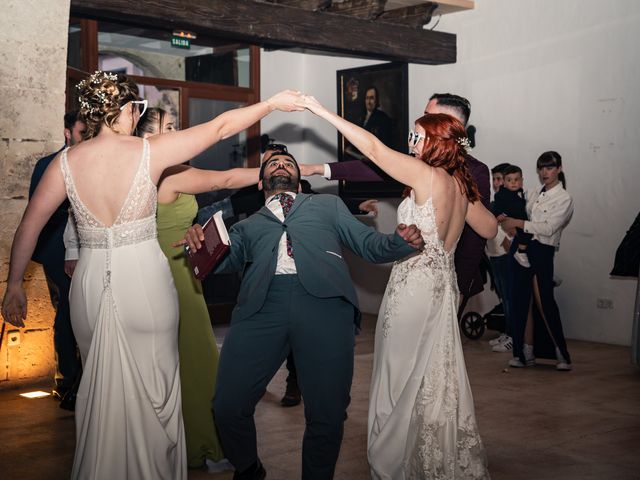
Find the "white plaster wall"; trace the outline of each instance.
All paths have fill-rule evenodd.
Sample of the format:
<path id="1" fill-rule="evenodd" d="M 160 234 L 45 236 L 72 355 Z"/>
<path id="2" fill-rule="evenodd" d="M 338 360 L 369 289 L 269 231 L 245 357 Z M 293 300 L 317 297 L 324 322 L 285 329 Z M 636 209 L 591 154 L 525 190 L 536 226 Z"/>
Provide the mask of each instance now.
<path id="1" fill-rule="evenodd" d="M 561 249 L 556 259 L 556 271 L 563 281 L 556 294 L 568 338 L 629 345 L 636 282 L 609 278 L 616 247 L 640 208 L 640 198 L 636 184 L 640 179 L 640 54 L 640 3 L 633 0 L 598 1 L 594 0 L 477 0 L 475 10 L 442 17 L 436 29 L 458 34 L 458 62 L 454 65 L 434 66 L 410 65 L 410 120 L 420 115 L 431 93 L 449 91 L 468 97 L 473 106 L 471 121 L 478 129 L 475 155 L 490 166 L 506 161 L 522 166 L 527 187 L 538 186 L 534 163 L 541 152 L 552 149 L 562 153 L 569 191 L 575 200 L 575 215 L 563 235 Z M 262 54 L 262 94 L 291 86 L 311 93 L 333 109 L 336 105 L 335 71 L 379 62 L 324 56 L 276 52 Z M 263 122 L 263 131 L 290 131 L 297 156 L 309 164 L 336 159 L 336 133 L 331 127 L 307 113 L 294 117 L 272 116 Z M 354 261 L 351 265 L 364 312 L 377 312 L 388 270 Z M 385 201 L 375 225 L 382 231 L 391 232 L 395 223 L 394 204 Z M 489 293 L 475 299 L 473 307 L 485 313 L 496 299 Z M 613 310 L 596 309 L 596 298 L 613 299 Z M 314 188 L 324 190 L 327 183 L 314 177 Z"/>

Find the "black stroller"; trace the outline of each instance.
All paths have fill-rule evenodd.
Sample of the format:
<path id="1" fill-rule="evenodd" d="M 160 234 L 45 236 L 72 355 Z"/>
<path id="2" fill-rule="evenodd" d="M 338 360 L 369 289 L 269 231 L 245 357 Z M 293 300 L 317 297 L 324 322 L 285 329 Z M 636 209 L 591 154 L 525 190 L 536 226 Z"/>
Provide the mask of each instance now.
<path id="1" fill-rule="evenodd" d="M 487 275 L 490 278 L 492 290 L 496 291 L 501 302 L 483 316 L 473 310 L 463 314 L 468 298 L 464 298 L 459 309 L 459 323 L 463 334 L 468 338 L 474 340 L 483 336 L 486 329 L 495 330 L 499 332 L 504 332 L 505 328 L 505 316 L 501 298 L 496 289 L 490 262 L 487 256 L 483 254 L 483 258 L 480 267 L 486 284 Z"/>

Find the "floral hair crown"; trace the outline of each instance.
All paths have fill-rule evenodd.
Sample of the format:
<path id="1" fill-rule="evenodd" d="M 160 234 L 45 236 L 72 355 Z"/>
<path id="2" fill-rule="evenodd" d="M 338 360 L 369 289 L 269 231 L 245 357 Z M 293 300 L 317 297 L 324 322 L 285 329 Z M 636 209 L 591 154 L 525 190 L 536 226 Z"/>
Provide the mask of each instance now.
<path id="1" fill-rule="evenodd" d="M 97 70 L 87 79 L 83 80 L 76 85 L 76 87 L 80 92 L 84 89 L 90 86 L 100 85 L 104 80 L 117 81 L 118 79 L 118 75 L 113 73 Z M 95 113 L 99 111 L 99 107 L 89 100 L 95 100 L 95 98 L 89 99 L 85 93 L 79 93 L 79 101 L 81 109 L 91 114 Z M 95 92 L 95 96 L 99 102 L 103 105 L 111 103 L 111 99 L 107 92 L 102 89 L 100 89 Z"/>
<path id="2" fill-rule="evenodd" d="M 461 146 L 462 146 L 464 150 L 468 152 L 472 147 L 471 148 L 471 143 L 468 137 L 464 136 L 466 137 L 458 137 L 456 138 L 456 142 Z"/>

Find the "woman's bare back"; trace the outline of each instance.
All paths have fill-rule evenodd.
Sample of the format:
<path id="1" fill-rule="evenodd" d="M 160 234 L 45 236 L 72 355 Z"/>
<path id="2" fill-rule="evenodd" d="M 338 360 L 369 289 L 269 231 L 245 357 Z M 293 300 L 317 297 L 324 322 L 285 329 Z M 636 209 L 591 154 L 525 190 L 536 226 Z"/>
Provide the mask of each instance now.
<path id="1" fill-rule="evenodd" d="M 446 251 L 450 252 L 456 245 L 464 226 L 468 203 L 467 197 L 461 192 L 460 187 L 454 177 L 450 175 L 444 170 L 440 168 L 426 167 L 423 181 L 416 185 L 414 189 L 415 201 L 417 205 L 422 205 L 431 198 L 435 213 L 438 236 L 443 244 Z"/>
<path id="2" fill-rule="evenodd" d="M 131 196 L 136 194 L 136 190 L 142 187 L 148 189 L 150 181 L 147 168 L 141 178 L 138 174 L 147 159 L 148 152 L 142 139 L 135 137 L 127 137 L 119 135 L 110 136 L 106 138 L 97 137 L 77 145 L 68 151 L 67 160 L 74 187 L 80 201 L 92 216 L 104 226 L 110 226 L 117 222 L 130 221 L 140 214 L 132 211 L 126 212 L 127 209 L 144 209 L 145 205 L 132 205 L 134 202 Z"/>

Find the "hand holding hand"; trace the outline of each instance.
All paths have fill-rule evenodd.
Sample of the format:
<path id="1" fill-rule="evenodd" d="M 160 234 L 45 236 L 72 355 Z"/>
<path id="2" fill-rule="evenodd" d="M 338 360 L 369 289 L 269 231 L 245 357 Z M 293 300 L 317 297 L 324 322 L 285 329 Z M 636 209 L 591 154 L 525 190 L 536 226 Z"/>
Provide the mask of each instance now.
<path id="1" fill-rule="evenodd" d="M 25 325 L 23 320 L 26 319 L 27 311 L 27 302 L 25 293 L 23 288 L 21 285 L 15 288 L 7 287 L 2 305 L 2 316 L 4 317 L 5 321 L 17 327 L 24 327 Z"/>
<path id="2" fill-rule="evenodd" d="M 410 246 L 418 250 L 422 249 L 424 246 L 424 241 L 420 231 L 415 224 L 408 226 L 404 224 L 399 224 L 396 231 Z"/>
<path id="3" fill-rule="evenodd" d="M 303 111 L 305 106 L 299 105 L 302 95 L 300 91 L 284 90 L 270 97 L 266 102 L 271 108 L 286 112 L 297 111 Z"/>
<path id="4" fill-rule="evenodd" d="M 200 249 L 204 240 L 204 234 L 201 225 L 196 224 L 188 228 L 183 239 L 172 244 L 173 247 L 177 247 L 187 245 L 192 250 L 196 251 Z"/>
<path id="5" fill-rule="evenodd" d="M 309 95 L 302 95 L 300 101 L 296 104 L 304 108 L 319 116 L 321 112 L 326 110 L 325 107 L 320 104 L 313 96 Z"/>
<path id="6" fill-rule="evenodd" d="M 378 200 L 376 199 L 368 199 L 359 204 L 358 209 L 359 207 L 359 210 L 373 214 L 373 216 L 377 216 L 378 212 Z"/>

